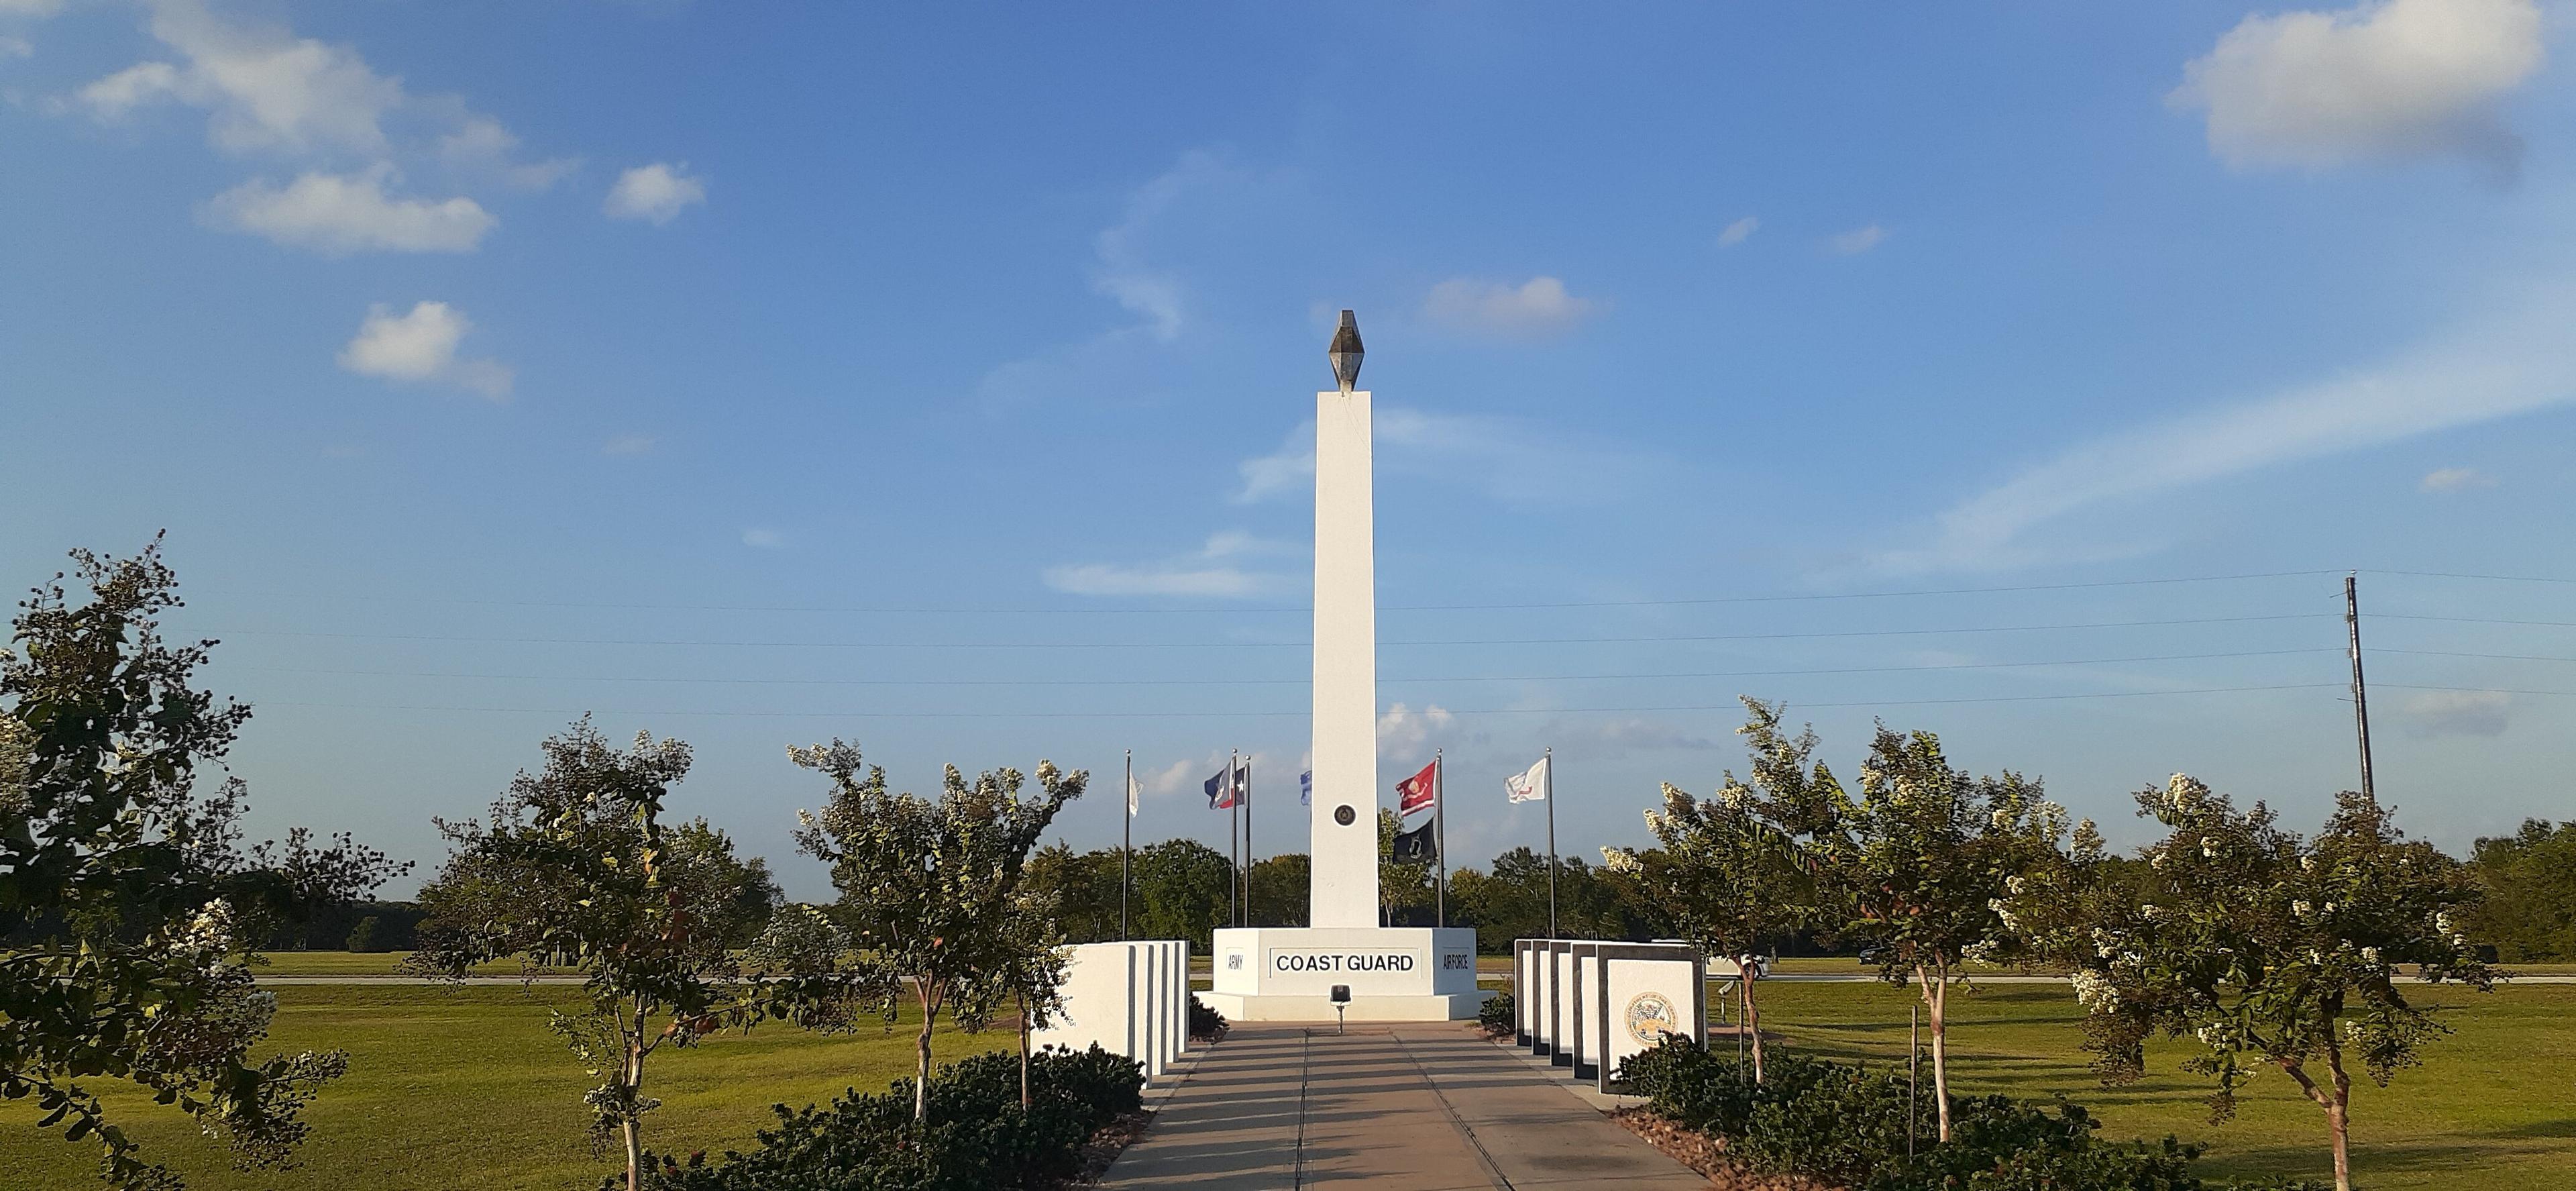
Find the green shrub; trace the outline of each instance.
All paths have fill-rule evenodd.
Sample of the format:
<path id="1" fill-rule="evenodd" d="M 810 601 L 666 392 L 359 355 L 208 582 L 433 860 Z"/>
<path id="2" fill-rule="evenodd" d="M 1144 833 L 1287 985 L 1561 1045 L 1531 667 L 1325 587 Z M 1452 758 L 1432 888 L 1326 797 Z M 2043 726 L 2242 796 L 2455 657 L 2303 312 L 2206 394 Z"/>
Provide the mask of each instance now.
<path id="1" fill-rule="evenodd" d="M 2105 1142 L 2094 1136 L 2100 1125 L 2084 1109 L 2063 1099 L 2043 1105 L 1996 1095 L 1952 1099 L 1953 1140 L 1936 1142 L 1930 1082 L 1925 1080 L 1914 1103 L 1913 1154 L 1908 1154 L 1909 1085 L 1903 1074 L 1791 1054 L 1769 1056 L 1766 1082 L 1756 1085 L 1731 1055 L 1716 1054 L 1678 1038 L 1624 1063 L 1620 1074 L 1657 1112 L 1692 1130 L 1726 1139 L 1729 1154 L 1760 1171 L 1803 1174 L 1856 1191 L 2201 1191 L 2207 1185 L 2189 1169 L 2201 1150 L 2168 1137 L 2155 1144 Z"/>
<path id="2" fill-rule="evenodd" d="M 1211 1044 L 1223 1041 L 1231 1026 L 1220 1013 L 1200 1000 L 1193 993 L 1189 1003 L 1189 1037 L 1191 1041 L 1203 1041 Z"/>
<path id="3" fill-rule="evenodd" d="M 749 1153 L 735 1151 L 710 1164 L 701 1156 L 651 1159 L 655 1191 L 980 1191 L 987 1188 L 1041 1188 L 1057 1186 L 1079 1172 L 1083 1144 L 1102 1126 L 1141 1107 L 1142 1072 L 1139 1063 L 1094 1047 L 1082 1053 L 1045 1049 L 1032 1056 L 1029 1078 L 1032 1105 L 1021 1109 L 1018 1056 L 1008 1052 L 975 1056 L 940 1067 L 929 1088 L 927 1123 L 912 1120 L 913 1079 L 899 1079 L 883 1095 L 850 1093 L 825 1107 L 792 1111 L 776 1105 L 777 1124 L 758 1133 L 758 1147 Z"/>
<path id="4" fill-rule="evenodd" d="M 1478 1018 L 1480 1025 L 1490 1037 L 1517 1033 L 1518 1026 L 1513 994 L 1509 991 L 1501 991 L 1486 1000 L 1480 1008 Z"/>

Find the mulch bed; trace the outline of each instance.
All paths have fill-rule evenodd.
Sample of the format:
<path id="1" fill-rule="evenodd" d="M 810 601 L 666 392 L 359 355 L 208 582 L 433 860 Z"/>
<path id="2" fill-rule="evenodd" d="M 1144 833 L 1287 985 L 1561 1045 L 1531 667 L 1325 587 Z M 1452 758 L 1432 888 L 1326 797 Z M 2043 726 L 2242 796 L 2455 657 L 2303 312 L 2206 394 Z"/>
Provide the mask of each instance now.
<path id="1" fill-rule="evenodd" d="M 1610 1113 L 1612 1120 L 1709 1181 L 1719 1191 L 1836 1191 L 1833 1185 L 1804 1175 L 1765 1174 L 1747 1170 L 1724 1155 L 1724 1141 L 1693 1131 L 1643 1107 L 1629 1107 Z"/>
<path id="2" fill-rule="evenodd" d="M 1096 1183 L 1126 1148 L 1143 1135 L 1153 1118 L 1150 1111 L 1141 1110 L 1120 1116 L 1094 1133 L 1084 1146 L 1082 1168 L 1073 1185 L 1090 1185 Z"/>

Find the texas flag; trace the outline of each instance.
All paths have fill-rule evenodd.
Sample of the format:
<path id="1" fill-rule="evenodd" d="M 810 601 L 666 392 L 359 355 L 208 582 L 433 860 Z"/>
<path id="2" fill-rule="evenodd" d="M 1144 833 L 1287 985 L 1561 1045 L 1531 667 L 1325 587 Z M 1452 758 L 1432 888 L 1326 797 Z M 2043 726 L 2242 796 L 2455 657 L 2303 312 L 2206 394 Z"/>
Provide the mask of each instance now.
<path id="1" fill-rule="evenodd" d="M 1436 758 L 1415 774 L 1398 782 L 1395 787 L 1399 797 L 1399 817 L 1434 808 L 1438 799 L 1440 761 Z"/>
<path id="2" fill-rule="evenodd" d="M 1242 790 L 1248 784 L 1250 763 L 1248 758 L 1241 760 L 1239 767 L 1230 767 L 1205 781 L 1203 788 L 1209 800 L 1209 809 L 1228 809 L 1235 806 Z"/>

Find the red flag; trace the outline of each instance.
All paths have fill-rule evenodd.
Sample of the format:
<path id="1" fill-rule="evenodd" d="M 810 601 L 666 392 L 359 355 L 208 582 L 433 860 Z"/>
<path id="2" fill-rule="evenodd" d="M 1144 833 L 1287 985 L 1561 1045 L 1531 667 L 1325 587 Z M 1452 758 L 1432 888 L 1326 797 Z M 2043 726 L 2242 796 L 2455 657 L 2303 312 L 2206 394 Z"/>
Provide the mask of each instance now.
<path id="1" fill-rule="evenodd" d="M 1433 807 L 1437 800 L 1438 771 L 1439 763 L 1437 758 L 1414 775 L 1398 782 L 1396 788 L 1399 798 L 1399 817 L 1407 816 Z"/>

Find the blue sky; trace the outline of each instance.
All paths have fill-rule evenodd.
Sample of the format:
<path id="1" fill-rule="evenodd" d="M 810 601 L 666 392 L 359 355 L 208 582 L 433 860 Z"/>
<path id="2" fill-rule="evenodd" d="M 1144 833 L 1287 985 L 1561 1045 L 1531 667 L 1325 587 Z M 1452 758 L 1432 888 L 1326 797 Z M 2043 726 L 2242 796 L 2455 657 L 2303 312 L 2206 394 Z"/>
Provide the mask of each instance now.
<path id="1" fill-rule="evenodd" d="M 822 797 L 784 745 L 853 737 L 903 785 L 1044 756 L 1105 778 L 1063 823 L 1077 845 L 1114 843 L 1122 750 L 1150 788 L 1139 838 L 1224 836 L 1194 790 L 1228 748 L 1253 752 L 1274 796 L 1258 850 L 1304 846 L 1286 795 L 1305 747 L 1306 425 L 1334 310 L 1359 310 L 1377 404 L 1385 780 L 1447 749 L 1454 852 L 1473 861 L 1539 836 L 1537 807 L 1505 808 L 1499 777 L 1556 748 L 1565 850 L 1636 841 L 1659 781 L 1705 791 L 1736 764 L 1734 696 L 1786 698 L 1848 770 L 1874 719 L 1940 731 L 1963 764 L 2041 775 L 2056 798 L 2134 841 L 2127 794 L 2181 769 L 2312 823 L 2353 775 L 2338 576 L 2362 570 L 2381 791 L 2412 829 L 2450 846 L 2567 808 L 2576 636 L 2576 623 L 2576 585 L 2399 573 L 2575 578 L 2576 321 L 2570 9 L 2511 0 L 2409 0 L 2322 11 L 2189 3 L 2116 8 L 1413 5 L 947 6 L 0 0 L 0 559 L 32 585 L 73 545 L 130 552 L 163 527 L 191 600 L 177 627 L 224 639 L 211 678 L 259 707 L 237 756 L 263 831 L 308 822 L 434 861 L 429 815 L 475 814 L 572 714 L 689 739 L 699 760 L 674 809 L 711 816 L 815 896 L 820 870 L 788 856 L 793 811 Z"/>

